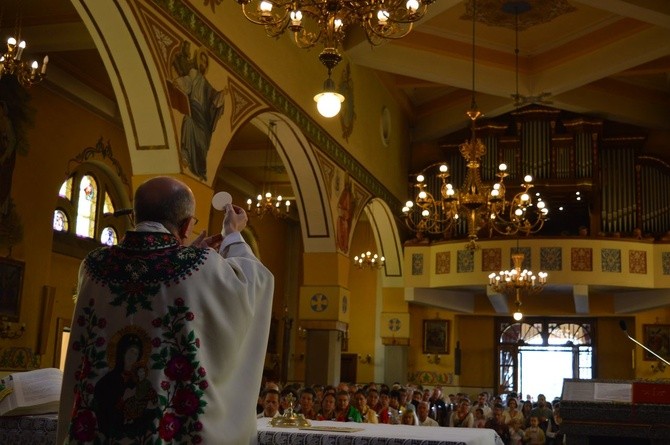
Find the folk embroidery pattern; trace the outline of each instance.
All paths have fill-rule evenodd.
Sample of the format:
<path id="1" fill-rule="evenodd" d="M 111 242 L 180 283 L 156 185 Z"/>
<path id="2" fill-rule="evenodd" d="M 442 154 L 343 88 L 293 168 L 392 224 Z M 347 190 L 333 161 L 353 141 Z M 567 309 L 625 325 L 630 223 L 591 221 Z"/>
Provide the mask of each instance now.
<path id="1" fill-rule="evenodd" d="M 200 443 L 203 424 L 198 420 L 206 406 L 204 395 L 209 385 L 205 370 L 196 357 L 201 342 L 189 325 L 196 317 L 186 304 L 185 294 L 166 307 L 166 312 L 154 318 L 150 329 L 154 337 L 141 327 L 131 324 L 108 336 L 101 334 L 108 324 L 108 320 L 96 314 L 96 300 L 92 299 L 82 308 L 76 321 L 81 333 L 72 343 L 73 350 L 81 355 L 81 363 L 75 374 L 75 403 L 69 436 L 76 441 L 97 444 L 124 442 L 157 445 L 165 443 Z M 180 248 L 175 238 L 168 234 L 128 232 L 121 246 L 96 250 L 86 261 L 87 270 L 94 282 L 107 286 L 114 295 L 109 304 L 125 309 L 126 317 L 141 311 L 154 311 L 151 302 L 162 286 L 176 285 L 188 277 L 202 265 L 208 253 L 208 249 Z M 150 374 L 161 373 L 162 379 L 149 379 Z"/>

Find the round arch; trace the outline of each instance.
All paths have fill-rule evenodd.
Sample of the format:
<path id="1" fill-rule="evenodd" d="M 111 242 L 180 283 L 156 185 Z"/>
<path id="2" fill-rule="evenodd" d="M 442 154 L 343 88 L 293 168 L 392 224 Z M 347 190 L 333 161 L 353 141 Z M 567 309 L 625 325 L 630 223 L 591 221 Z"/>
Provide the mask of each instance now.
<path id="1" fill-rule="evenodd" d="M 114 90 L 127 140 L 134 175 L 153 174 L 177 174 L 181 172 L 176 137 L 167 97 L 159 71 L 142 29 L 128 3 L 90 0 L 72 2 L 89 32 L 102 59 Z"/>
<path id="2" fill-rule="evenodd" d="M 403 258 L 402 245 L 393 213 L 386 202 L 378 198 L 372 198 L 364 208 L 370 223 L 375 241 L 377 247 L 385 258 L 383 281 L 382 285 L 385 287 L 394 287 L 393 280 L 402 280 L 402 262 Z"/>
<path id="3" fill-rule="evenodd" d="M 314 148 L 301 131 L 290 119 L 281 113 L 273 112 L 264 112 L 254 117 L 249 123 L 266 133 L 271 121 L 275 124 L 273 143 L 285 167 L 292 187 L 296 195 L 296 205 L 299 216 L 305 252 L 335 252 L 336 244 L 332 214 L 329 209 L 328 196 L 324 179 L 314 152 Z"/>

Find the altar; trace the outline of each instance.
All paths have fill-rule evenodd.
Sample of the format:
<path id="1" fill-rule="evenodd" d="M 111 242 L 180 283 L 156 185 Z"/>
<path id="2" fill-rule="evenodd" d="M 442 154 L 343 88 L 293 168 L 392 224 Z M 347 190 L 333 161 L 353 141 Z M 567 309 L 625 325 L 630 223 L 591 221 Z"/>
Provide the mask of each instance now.
<path id="1" fill-rule="evenodd" d="M 307 445 L 311 444 L 350 445 L 418 445 L 503 445 L 502 439 L 492 430 L 471 428 L 426 427 L 415 426 L 322 421 L 312 421 L 312 429 L 270 427 L 268 418 L 257 419 L 258 445 Z M 0 444 L 27 445 L 56 445 L 57 414 L 49 414 L 40 416 L 0 417 Z M 348 432 L 343 429 L 352 430 Z"/>
<path id="2" fill-rule="evenodd" d="M 491 429 L 467 428 L 428 427 L 401 425 L 375 424 L 325 421 L 311 421 L 312 427 L 308 429 L 270 427 L 268 418 L 260 418 L 257 424 L 259 445 L 301 445 L 318 444 L 341 445 L 366 445 L 370 444 L 383 445 L 503 445 L 502 439 Z"/>

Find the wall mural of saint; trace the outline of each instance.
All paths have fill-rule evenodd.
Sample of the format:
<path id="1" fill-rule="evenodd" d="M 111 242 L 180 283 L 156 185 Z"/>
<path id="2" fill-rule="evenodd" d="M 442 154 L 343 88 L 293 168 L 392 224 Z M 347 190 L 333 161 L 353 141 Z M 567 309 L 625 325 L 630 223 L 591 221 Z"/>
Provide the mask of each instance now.
<path id="1" fill-rule="evenodd" d="M 224 91 L 215 89 L 205 76 L 209 68 L 210 58 L 206 50 L 202 48 L 192 51 L 190 41 L 183 41 L 179 50 L 172 59 L 171 66 L 173 78 L 168 84 L 171 104 L 176 109 L 185 115 L 182 120 L 180 149 L 182 159 L 192 173 L 203 181 L 207 181 L 207 154 L 209 150 L 213 133 L 224 110 Z"/>

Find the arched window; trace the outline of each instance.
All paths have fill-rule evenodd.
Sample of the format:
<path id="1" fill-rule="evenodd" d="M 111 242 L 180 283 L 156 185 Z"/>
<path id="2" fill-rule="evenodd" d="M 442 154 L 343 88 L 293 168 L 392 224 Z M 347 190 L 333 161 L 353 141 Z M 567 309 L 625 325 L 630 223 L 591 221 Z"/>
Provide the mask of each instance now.
<path id="1" fill-rule="evenodd" d="M 101 245 L 115 245 L 130 226 L 129 216 L 114 217 L 114 211 L 130 206 L 127 191 L 117 185 L 110 173 L 104 166 L 97 163 L 83 163 L 62 184 L 59 191 L 52 224 L 54 232 L 54 250 L 71 256 L 82 257 L 89 251 Z"/>

